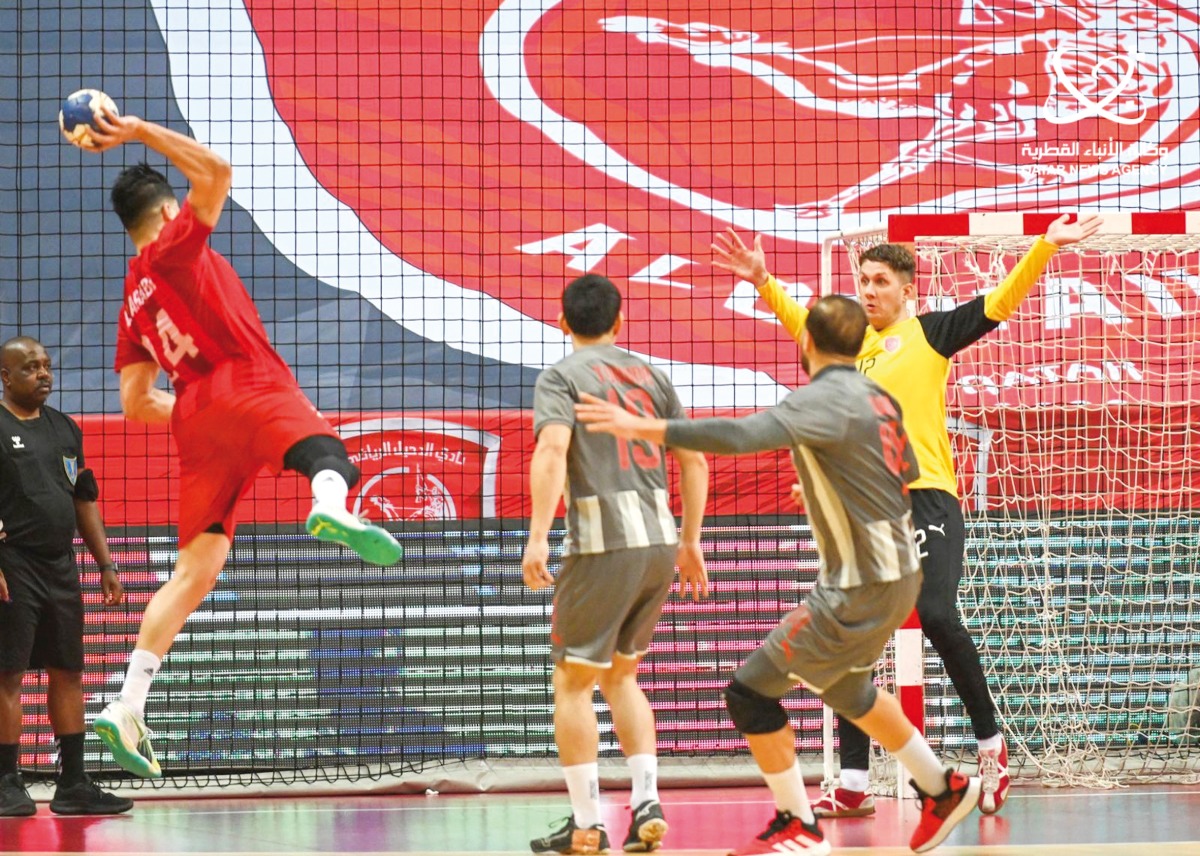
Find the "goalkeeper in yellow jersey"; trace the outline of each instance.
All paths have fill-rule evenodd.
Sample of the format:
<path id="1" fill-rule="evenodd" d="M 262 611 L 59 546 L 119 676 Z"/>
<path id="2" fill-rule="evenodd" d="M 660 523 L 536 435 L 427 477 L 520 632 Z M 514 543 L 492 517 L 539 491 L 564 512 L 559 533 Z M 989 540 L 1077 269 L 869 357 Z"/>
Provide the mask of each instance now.
<path id="1" fill-rule="evenodd" d="M 1059 248 L 1091 237 L 1103 222 L 1098 214 L 1081 217 L 1071 224 L 1067 215 L 1055 220 L 996 289 L 951 310 L 912 315 L 908 307 L 916 295 L 914 256 L 900 244 L 882 244 L 869 248 L 859 258 L 858 295 L 870 324 L 856 365 L 900 403 L 906 430 L 916 455 L 921 476 L 910 487 L 923 580 L 916 608 L 924 633 L 945 663 L 946 670 L 971 719 L 977 740 L 982 783 L 979 807 L 986 814 L 998 812 L 1008 792 L 1007 754 L 977 649 L 958 614 L 957 593 L 963 570 L 965 531 L 946 421 L 946 388 L 952 356 L 990 332 L 1013 314 Z M 714 265 L 752 283 L 797 343 L 809 312 L 786 294 L 768 270 L 760 236 L 748 248 L 733 229 L 717 236 Z M 813 806 L 817 817 L 865 816 L 875 811 L 868 778 L 869 738 L 848 720 L 838 717 L 842 769 L 839 784 Z"/>

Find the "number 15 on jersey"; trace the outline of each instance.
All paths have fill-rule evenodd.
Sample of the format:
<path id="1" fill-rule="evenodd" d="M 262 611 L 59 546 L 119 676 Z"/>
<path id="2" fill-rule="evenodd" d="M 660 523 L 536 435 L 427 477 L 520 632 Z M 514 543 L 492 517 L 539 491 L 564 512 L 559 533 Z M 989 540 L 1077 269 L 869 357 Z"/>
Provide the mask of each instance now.
<path id="1" fill-rule="evenodd" d="M 662 463 L 661 448 L 655 444 L 640 440 L 636 441 L 615 438 L 621 470 L 628 470 L 632 464 L 641 469 L 658 469 Z M 608 401 L 634 414 L 649 418 L 657 417 L 653 401 L 646 390 L 637 386 L 621 387 L 609 386 L 605 392 Z"/>

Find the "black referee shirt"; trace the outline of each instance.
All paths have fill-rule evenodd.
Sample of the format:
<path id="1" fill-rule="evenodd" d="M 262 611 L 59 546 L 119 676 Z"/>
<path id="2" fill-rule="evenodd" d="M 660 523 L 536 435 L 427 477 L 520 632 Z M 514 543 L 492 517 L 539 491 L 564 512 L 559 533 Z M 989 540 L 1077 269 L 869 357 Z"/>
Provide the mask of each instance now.
<path id="1" fill-rule="evenodd" d="M 76 528 L 74 501 L 78 476 L 84 469 L 82 431 L 72 418 L 43 404 L 39 418 L 20 420 L 6 408 L 0 405 L 0 537 L 0 545 L 14 547 L 26 552 L 55 557 L 70 553 Z"/>

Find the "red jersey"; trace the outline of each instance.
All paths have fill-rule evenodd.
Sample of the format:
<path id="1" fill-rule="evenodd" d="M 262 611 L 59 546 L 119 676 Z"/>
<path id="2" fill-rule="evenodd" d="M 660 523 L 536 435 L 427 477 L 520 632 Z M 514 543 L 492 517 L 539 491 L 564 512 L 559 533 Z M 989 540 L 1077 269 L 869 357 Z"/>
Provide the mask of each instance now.
<path id="1" fill-rule="evenodd" d="M 115 370 L 137 362 L 154 361 L 168 374 L 176 393 L 182 395 L 187 387 L 210 376 L 220 364 L 232 361 L 246 364 L 250 377 L 296 383 L 288 367 L 273 349 L 255 306 L 241 280 L 226 259 L 207 245 L 212 228 L 197 221 L 189 202 L 185 201 L 177 217 L 165 224 L 157 239 L 130 260 L 116 346 Z"/>

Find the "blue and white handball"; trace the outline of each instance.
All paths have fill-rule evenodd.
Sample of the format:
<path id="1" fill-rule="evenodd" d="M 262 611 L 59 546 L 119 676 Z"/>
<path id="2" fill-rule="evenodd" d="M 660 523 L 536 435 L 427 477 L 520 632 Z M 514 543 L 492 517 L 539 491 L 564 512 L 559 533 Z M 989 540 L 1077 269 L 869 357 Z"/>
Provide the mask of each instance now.
<path id="1" fill-rule="evenodd" d="M 98 89 L 80 89 L 66 98 L 59 114 L 60 129 L 67 140 L 78 147 L 86 149 L 94 148 L 95 144 L 91 135 L 91 131 L 98 128 L 95 123 L 96 117 L 100 115 L 102 107 L 106 107 L 114 114 L 118 112 L 115 103 L 108 95 Z"/>

